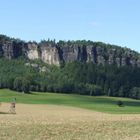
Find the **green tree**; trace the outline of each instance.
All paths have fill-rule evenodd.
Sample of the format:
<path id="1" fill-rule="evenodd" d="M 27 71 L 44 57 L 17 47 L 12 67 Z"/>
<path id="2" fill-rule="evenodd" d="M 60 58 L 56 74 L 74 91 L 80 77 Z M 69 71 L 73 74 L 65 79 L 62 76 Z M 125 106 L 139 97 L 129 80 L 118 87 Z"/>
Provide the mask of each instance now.
<path id="1" fill-rule="evenodd" d="M 14 89 L 21 92 L 28 93 L 29 93 L 30 85 L 30 81 L 23 77 L 17 77 L 16 79 L 15 77 L 14 84 Z"/>
<path id="2" fill-rule="evenodd" d="M 18 91 L 22 91 L 22 77 L 17 77 L 16 79 L 15 77 L 14 84 L 14 89 Z"/>
<path id="3" fill-rule="evenodd" d="M 22 78 L 22 92 L 27 93 L 29 93 L 30 87 L 30 81 L 28 79 L 24 78 Z"/>
<path id="4" fill-rule="evenodd" d="M 133 89 L 132 87 L 131 93 L 131 97 L 136 99 L 140 99 L 140 87 L 134 87 Z"/>

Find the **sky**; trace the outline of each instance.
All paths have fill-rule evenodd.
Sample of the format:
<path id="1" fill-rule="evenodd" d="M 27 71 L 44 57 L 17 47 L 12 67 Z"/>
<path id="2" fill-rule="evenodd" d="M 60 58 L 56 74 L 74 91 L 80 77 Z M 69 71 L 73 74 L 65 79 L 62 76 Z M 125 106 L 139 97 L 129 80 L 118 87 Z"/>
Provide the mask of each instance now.
<path id="1" fill-rule="evenodd" d="M 118 45 L 123 47 L 127 47 L 140 52 L 140 0 L 0 0 L 0 34 L 4 34 L 11 37 L 18 38 L 27 41 L 32 40 L 38 41 L 49 38 L 59 40 L 86 40 L 99 41 L 112 44 Z"/>

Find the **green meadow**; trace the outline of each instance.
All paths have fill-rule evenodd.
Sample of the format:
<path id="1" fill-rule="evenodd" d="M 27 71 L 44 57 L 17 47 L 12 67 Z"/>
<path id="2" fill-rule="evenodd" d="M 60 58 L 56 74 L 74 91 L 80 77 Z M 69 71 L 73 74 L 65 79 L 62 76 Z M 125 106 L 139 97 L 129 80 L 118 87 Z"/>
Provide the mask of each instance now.
<path id="1" fill-rule="evenodd" d="M 18 103 L 31 104 L 46 104 L 59 105 L 76 107 L 93 110 L 95 111 L 108 113 L 119 114 L 139 114 L 140 112 L 140 100 L 131 99 L 125 98 L 114 97 L 98 96 L 86 96 L 70 94 L 65 94 L 51 93 L 33 92 L 30 94 L 25 94 L 13 91 L 6 89 L 1 89 L 0 92 L 0 102 L 12 102 L 13 98 L 16 98 L 16 102 Z M 122 101 L 124 105 L 123 107 L 119 107 L 117 104 L 118 101 Z"/>

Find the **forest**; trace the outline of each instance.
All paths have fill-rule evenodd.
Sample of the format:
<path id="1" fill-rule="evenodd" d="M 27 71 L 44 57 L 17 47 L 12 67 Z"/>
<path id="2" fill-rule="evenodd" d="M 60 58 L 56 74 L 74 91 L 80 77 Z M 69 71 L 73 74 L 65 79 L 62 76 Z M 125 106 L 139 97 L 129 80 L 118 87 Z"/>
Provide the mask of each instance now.
<path id="1" fill-rule="evenodd" d="M 120 97 L 127 97 L 136 99 L 140 99 L 140 67 L 125 66 L 119 67 L 115 65 L 96 65 L 92 63 L 72 62 L 64 64 L 59 67 L 54 65 L 49 65 L 39 60 L 27 60 L 22 57 L 21 58 L 9 60 L 4 58 L 0 58 L 0 88 L 7 88 L 25 93 L 31 93 L 31 91 L 49 92 L 75 94 L 94 96 L 98 96 L 102 95 Z"/>

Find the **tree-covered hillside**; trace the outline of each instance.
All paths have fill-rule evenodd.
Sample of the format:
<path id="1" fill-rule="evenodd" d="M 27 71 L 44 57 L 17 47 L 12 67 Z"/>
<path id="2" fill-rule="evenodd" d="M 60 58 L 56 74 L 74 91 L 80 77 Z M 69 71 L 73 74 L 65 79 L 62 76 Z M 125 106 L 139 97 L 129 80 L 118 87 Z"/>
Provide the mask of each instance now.
<path id="1" fill-rule="evenodd" d="M 27 92 L 32 91 L 44 91 L 68 93 L 75 93 L 85 95 L 100 95 L 115 96 L 128 97 L 133 98 L 140 99 L 140 54 L 127 48 L 123 48 L 118 46 L 107 44 L 100 42 L 95 42 L 82 40 L 74 41 L 61 41 L 57 42 L 54 40 L 44 40 L 39 43 L 33 42 L 26 42 L 21 40 L 8 37 L 4 35 L 0 35 L 0 88 L 9 88 L 14 90 Z"/>
<path id="2" fill-rule="evenodd" d="M 135 98 L 136 99 L 140 99 L 140 68 L 127 66 L 119 67 L 111 65 L 102 66 L 102 65 L 98 66 L 92 63 L 86 63 L 76 62 L 68 63 L 60 67 L 52 65 L 48 65 L 38 60 L 34 61 L 28 61 L 21 58 L 20 59 L 10 60 L 4 59 L 0 59 L 0 88 L 7 88 L 23 92 L 36 91 L 45 91 L 63 93 L 71 93 L 94 96 L 99 95 L 115 96 Z"/>

